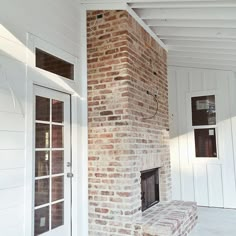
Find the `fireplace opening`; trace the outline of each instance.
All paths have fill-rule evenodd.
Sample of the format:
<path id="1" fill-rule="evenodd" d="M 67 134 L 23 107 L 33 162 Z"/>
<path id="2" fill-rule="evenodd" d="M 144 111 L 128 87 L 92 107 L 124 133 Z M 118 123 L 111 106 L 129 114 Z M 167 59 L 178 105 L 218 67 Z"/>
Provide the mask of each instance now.
<path id="1" fill-rule="evenodd" d="M 158 169 L 153 169 L 149 170 L 146 170 L 141 172 L 141 193 L 142 207 L 142 211 L 144 211 L 159 202 L 159 173 Z"/>

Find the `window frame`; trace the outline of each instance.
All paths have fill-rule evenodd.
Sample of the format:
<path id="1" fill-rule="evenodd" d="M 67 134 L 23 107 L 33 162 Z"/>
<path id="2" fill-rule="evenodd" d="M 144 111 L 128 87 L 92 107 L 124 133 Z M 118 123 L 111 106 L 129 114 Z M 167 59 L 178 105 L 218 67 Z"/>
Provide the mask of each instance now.
<path id="1" fill-rule="evenodd" d="M 52 88 L 56 90 L 70 94 L 77 94 L 81 89 L 81 83 L 79 75 L 80 75 L 79 66 L 79 62 L 78 58 L 71 54 L 49 43 L 44 41 L 36 36 L 32 35 L 33 34 L 28 33 L 28 47 L 27 56 L 28 72 L 29 74 L 34 73 L 35 75 L 33 79 L 33 83 L 38 84 L 42 86 Z M 74 80 L 72 80 L 37 67 L 36 66 L 36 48 L 37 48 L 56 57 L 68 62 L 74 65 Z"/>
<path id="2" fill-rule="evenodd" d="M 207 161 L 208 162 L 215 163 L 219 164 L 221 162 L 219 154 L 218 135 L 218 119 L 217 112 L 218 96 L 216 90 L 208 90 L 206 91 L 197 91 L 189 93 L 186 93 L 186 112 L 187 117 L 188 143 L 188 147 L 189 161 L 198 163 Z M 215 97 L 215 109 L 216 115 L 215 113 L 216 124 L 214 125 L 199 125 L 193 126 L 192 121 L 192 97 L 210 96 L 212 95 L 216 96 Z M 197 129 L 212 129 L 210 128 L 215 129 L 216 147 L 216 151 L 217 155 L 216 157 L 196 157 L 196 152 L 195 141 L 194 130 Z"/>
<path id="3" fill-rule="evenodd" d="M 205 126 L 216 125 L 216 110 L 215 108 L 214 112 L 215 110 L 214 117 L 215 124 L 193 124 L 197 119 L 199 123 L 199 121 L 197 118 L 196 120 L 194 115 L 195 113 L 198 119 L 199 116 L 199 112 L 203 110 L 204 112 L 205 113 L 207 109 L 200 109 L 198 111 L 196 107 L 196 110 L 193 110 L 193 101 L 192 101 L 195 97 L 196 100 L 196 104 L 198 100 L 199 101 L 202 101 L 202 99 L 196 99 L 197 98 L 201 98 L 214 97 L 214 107 L 215 105 L 215 96 L 213 93 L 212 95 L 200 96 L 192 96 L 191 98 L 191 104 L 192 120 L 192 126 L 198 126 L 196 127 L 201 126 Z M 204 117 L 206 120 L 207 118 L 209 123 L 209 115 Z"/>

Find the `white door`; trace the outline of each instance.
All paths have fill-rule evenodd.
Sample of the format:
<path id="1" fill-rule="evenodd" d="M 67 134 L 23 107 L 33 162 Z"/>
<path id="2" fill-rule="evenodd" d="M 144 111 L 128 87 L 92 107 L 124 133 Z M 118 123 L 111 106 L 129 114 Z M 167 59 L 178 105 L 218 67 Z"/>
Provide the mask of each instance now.
<path id="1" fill-rule="evenodd" d="M 37 86 L 34 86 L 34 127 L 35 125 L 34 144 L 34 177 L 35 175 L 34 184 L 34 236 L 38 235 L 47 236 L 71 236 L 71 168 L 70 121 L 70 97 L 69 95 L 52 90 Z"/>

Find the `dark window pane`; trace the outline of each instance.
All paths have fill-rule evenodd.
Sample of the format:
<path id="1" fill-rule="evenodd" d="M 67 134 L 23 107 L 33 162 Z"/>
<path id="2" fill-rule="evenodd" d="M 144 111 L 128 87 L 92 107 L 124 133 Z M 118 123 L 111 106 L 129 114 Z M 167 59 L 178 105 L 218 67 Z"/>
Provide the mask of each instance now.
<path id="1" fill-rule="evenodd" d="M 216 144 L 216 140 L 215 129 L 213 128 L 209 128 L 211 129 L 196 129 L 194 130 L 195 142 L 196 157 L 217 157 Z"/>
<path id="2" fill-rule="evenodd" d="M 50 99 L 38 96 L 36 96 L 36 120 L 45 121 L 50 121 Z"/>
<path id="3" fill-rule="evenodd" d="M 52 55 L 37 48 L 36 51 L 36 67 L 37 67 L 50 72 L 64 77 L 73 80 L 74 78 L 74 65 L 70 63 Z"/>
<path id="4" fill-rule="evenodd" d="M 56 125 L 52 125 L 52 147 L 55 148 L 63 148 L 63 126 Z"/>
<path id="5" fill-rule="evenodd" d="M 50 155 L 48 151 L 37 151 L 35 154 L 35 175 L 36 177 L 49 175 L 50 169 Z"/>
<path id="6" fill-rule="evenodd" d="M 36 141 L 35 139 L 36 144 L 36 148 L 49 148 L 50 144 L 50 126 L 46 124 L 42 124 L 38 123 L 36 125 Z"/>
<path id="7" fill-rule="evenodd" d="M 64 198 L 64 176 L 59 176 L 61 177 L 53 177 L 52 180 L 52 201 L 54 201 L 59 200 Z"/>
<path id="8" fill-rule="evenodd" d="M 36 236 L 44 233 L 48 231 L 49 231 L 49 207 L 45 207 L 35 210 L 34 225 L 34 235 Z"/>
<path id="9" fill-rule="evenodd" d="M 49 203 L 49 178 L 45 179 L 35 180 L 35 206 L 38 206 Z"/>
<path id="10" fill-rule="evenodd" d="M 52 174 L 59 174 L 64 172 L 64 151 L 52 151 Z"/>
<path id="11" fill-rule="evenodd" d="M 209 96 L 191 97 L 192 109 L 192 124 L 193 126 L 204 125 L 215 125 L 216 123 L 215 103 L 215 96 L 213 95 Z"/>
<path id="12" fill-rule="evenodd" d="M 53 229 L 60 226 L 64 224 L 64 202 L 59 202 L 61 203 L 53 204 L 52 207 L 52 214 L 51 212 L 52 216 L 52 229 Z"/>
<path id="13" fill-rule="evenodd" d="M 62 123 L 64 119 L 63 120 L 64 112 L 64 103 L 62 101 L 52 100 L 52 122 L 55 122 Z"/>

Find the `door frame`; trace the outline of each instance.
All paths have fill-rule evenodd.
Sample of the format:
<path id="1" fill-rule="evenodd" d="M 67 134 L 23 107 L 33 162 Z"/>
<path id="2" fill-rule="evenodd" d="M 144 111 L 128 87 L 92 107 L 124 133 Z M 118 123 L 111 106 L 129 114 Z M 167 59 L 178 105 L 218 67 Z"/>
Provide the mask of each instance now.
<path id="1" fill-rule="evenodd" d="M 72 209 L 71 216 L 72 220 L 71 229 L 71 236 L 83 235 L 84 236 L 88 235 L 88 174 L 87 170 L 88 150 L 87 111 L 87 77 L 84 79 L 85 74 L 81 75 L 81 68 L 76 57 L 29 33 L 27 35 L 27 64 L 26 71 L 27 83 L 25 104 L 26 110 L 25 114 L 26 134 L 25 140 L 26 144 L 25 160 L 26 164 L 25 173 L 25 224 L 24 228 L 25 232 L 25 236 L 33 236 L 34 229 L 33 214 L 34 183 L 33 168 L 34 161 L 32 157 L 34 149 L 33 144 L 33 136 L 34 132 L 33 127 L 33 117 L 34 85 L 36 85 L 66 93 L 71 96 L 71 156 L 73 164 L 72 169 L 74 176 L 72 180 Z M 47 72 L 35 67 L 35 49 L 37 48 L 44 50 L 73 64 L 75 77 L 73 81 L 69 80 L 57 75 Z"/>

